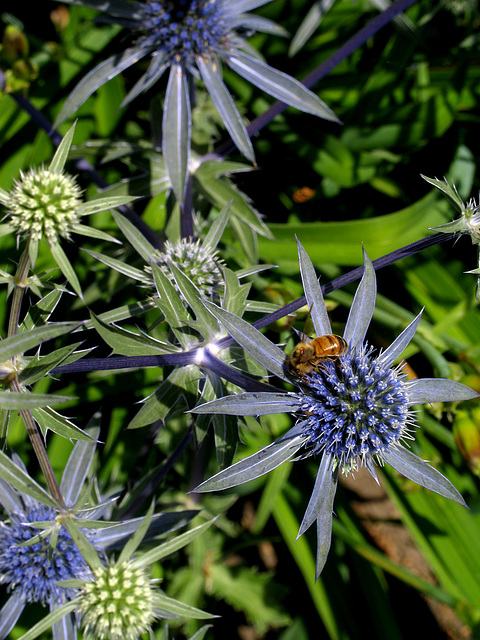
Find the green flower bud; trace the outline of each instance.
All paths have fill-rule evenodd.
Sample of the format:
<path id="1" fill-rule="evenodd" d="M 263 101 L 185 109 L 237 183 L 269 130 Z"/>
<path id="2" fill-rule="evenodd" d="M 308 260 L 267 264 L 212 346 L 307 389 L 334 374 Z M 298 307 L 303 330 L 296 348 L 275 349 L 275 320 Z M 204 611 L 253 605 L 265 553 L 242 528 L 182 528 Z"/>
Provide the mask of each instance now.
<path id="1" fill-rule="evenodd" d="M 156 618 L 153 605 L 154 599 L 154 589 L 145 569 L 132 562 L 125 562 L 119 565 L 111 564 L 95 569 L 93 582 L 86 582 L 80 600 L 79 610 L 81 617 L 85 640 L 136 640 L 143 634 L 149 631 L 151 624 Z"/>
<path id="2" fill-rule="evenodd" d="M 26 174 L 22 173 L 20 179 L 15 181 L 14 185 L 9 194 L 7 205 L 10 225 L 15 229 L 18 235 L 29 235 L 33 241 L 37 241 L 44 237 L 50 242 L 57 242 L 57 235 L 68 239 L 73 228 L 79 219 L 79 209 L 82 204 L 81 189 L 71 175 L 42 168 L 40 169 L 30 169 Z"/>
<path id="3" fill-rule="evenodd" d="M 174 265 L 186 275 L 197 287 L 204 298 L 217 301 L 223 291 L 224 279 L 221 269 L 223 262 L 218 256 L 218 252 L 208 247 L 203 247 L 197 239 L 196 243 L 191 239 L 184 239 L 175 243 L 166 240 L 163 252 L 156 254 L 154 260 L 172 283 L 178 292 L 182 295 L 176 284 L 170 265 Z"/>

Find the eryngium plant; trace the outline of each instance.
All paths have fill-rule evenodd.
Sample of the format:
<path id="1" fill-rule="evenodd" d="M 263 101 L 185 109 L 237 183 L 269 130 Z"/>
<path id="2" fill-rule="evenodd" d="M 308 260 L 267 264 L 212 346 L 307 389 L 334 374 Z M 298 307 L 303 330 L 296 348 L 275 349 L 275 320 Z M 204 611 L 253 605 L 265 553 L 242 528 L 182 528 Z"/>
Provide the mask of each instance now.
<path id="1" fill-rule="evenodd" d="M 176 2 L 165 0 L 147 0 L 143 2 L 116 0 L 101 5 L 94 0 L 66 0 L 71 3 L 103 10 L 102 21 L 121 25 L 132 32 L 132 46 L 102 62 L 84 77 L 67 99 L 57 120 L 61 122 L 73 114 L 90 95 L 107 81 L 147 56 L 152 57 L 149 66 L 126 96 L 121 106 L 128 104 L 142 92 L 150 88 L 169 70 L 169 79 L 164 103 L 162 147 L 167 170 L 177 199 L 183 200 L 186 174 L 188 170 L 191 136 L 191 94 L 193 78 L 199 78 L 205 85 L 234 143 L 243 155 L 254 163 L 254 153 L 250 138 L 235 103 L 222 78 L 222 62 L 246 79 L 279 100 L 300 110 L 334 121 L 338 121 L 334 113 L 313 93 L 297 80 L 263 62 L 248 45 L 245 38 L 257 31 L 284 34 L 283 30 L 269 20 L 246 12 L 267 3 L 270 0 L 183 0 Z"/>
<path id="2" fill-rule="evenodd" d="M 377 355 L 364 339 L 373 314 L 376 296 L 376 276 L 372 265 L 365 253 L 364 260 L 364 274 L 353 301 L 343 336 L 348 348 L 336 358 L 323 360 L 302 376 L 291 376 L 286 368 L 286 354 L 251 325 L 211 303 L 204 303 L 236 341 L 260 363 L 284 381 L 296 383 L 297 392 L 251 392 L 225 397 L 196 407 L 195 412 L 255 416 L 288 412 L 293 412 L 298 421 L 283 437 L 249 457 L 222 471 L 198 486 L 194 491 L 202 492 L 226 489 L 256 478 L 272 470 L 296 454 L 303 458 L 320 454 L 320 462 L 314 488 L 299 530 L 299 537 L 316 521 L 317 525 L 317 546 L 316 579 L 320 574 L 326 561 L 331 541 L 332 512 L 339 472 L 347 474 L 364 465 L 376 480 L 375 464 L 387 463 L 409 479 L 458 503 L 465 504 L 462 497 L 449 480 L 406 447 L 406 440 L 412 440 L 416 421 L 412 406 L 423 403 L 466 400 L 478 396 L 476 392 L 461 383 L 443 379 L 421 379 L 409 380 L 401 367 L 393 365 L 412 339 L 420 320 L 420 313 L 388 348 Z M 305 294 L 317 336 L 330 335 L 332 331 L 321 289 L 312 264 L 303 247 L 299 244 L 300 266 Z"/>

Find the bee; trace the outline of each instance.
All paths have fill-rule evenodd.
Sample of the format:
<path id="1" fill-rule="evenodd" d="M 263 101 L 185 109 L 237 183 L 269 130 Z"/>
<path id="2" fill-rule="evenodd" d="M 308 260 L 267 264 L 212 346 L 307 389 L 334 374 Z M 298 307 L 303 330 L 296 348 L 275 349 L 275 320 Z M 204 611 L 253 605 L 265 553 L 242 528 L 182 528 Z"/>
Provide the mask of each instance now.
<path id="1" fill-rule="evenodd" d="M 286 358 L 286 367 L 290 374 L 295 376 L 302 377 L 308 374 L 324 362 L 328 360 L 336 360 L 341 355 L 346 352 L 348 345 L 344 338 L 338 335 L 328 334 L 311 339 L 304 335 L 304 339 L 295 346 L 291 354 Z"/>

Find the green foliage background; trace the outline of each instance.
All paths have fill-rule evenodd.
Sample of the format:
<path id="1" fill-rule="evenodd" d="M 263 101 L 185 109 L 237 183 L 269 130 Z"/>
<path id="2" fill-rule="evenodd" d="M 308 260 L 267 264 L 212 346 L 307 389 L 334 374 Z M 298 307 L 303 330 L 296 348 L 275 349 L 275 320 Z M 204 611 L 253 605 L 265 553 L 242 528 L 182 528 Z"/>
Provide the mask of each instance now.
<path id="1" fill-rule="evenodd" d="M 315 537 L 311 532 L 294 541 L 316 472 L 315 460 L 285 465 L 263 478 L 220 495 L 192 496 L 186 492 L 218 469 L 212 438 L 206 437 L 199 452 L 190 445 L 160 479 L 153 494 L 160 505 L 199 506 L 220 517 L 215 525 L 157 572 L 168 594 L 218 615 L 205 637 L 214 638 L 299 640 L 421 637 L 480 638 L 480 503 L 479 499 L 480 411 L 477 400 L 465 406 L 428 406 L 417 414 L 421 427 L 412 448 L 448 476 L 466 499 L 468 511 L 383 470 L 381 489 L 360 472 L 341 486 L 335 505 L 333 548 L 321 579 L 314 583 Z M 265 309 L 293 301 L 302 295 L 295 236 L 299 237 L 325 283 L 362 263 L 362 242 L 373 260 L 430 234 L 429 228 L 451 220 L 455 212 L 419 175 L 450 179 L 466 201 L 479 185 L 477 162 L 480 137 L 480 16 L 475 8 L 455 15 L 449 2 L 419 0 L 406 12 L 413 29 L 396 22 L 388 25 L 339 64 L 314 89 L 342 120 L 341 127 L 288 108 L 253 138 L 258 167 L 251 172 L 235 152 L 228 156 L 227 176 L 217 179 L 215 167 L 203 167 L 197 178 L 203 215 L 217 211 L 234 196 L 237 217 L 252 216 L 242 192 L 263 217 L 258 236 L 234 226 L 222 235 L 221 254 L 231 269 L 245 268 L 257 261 L 278 266 L 253 276 L 251 298 Z M 480 391 L 480 315 L 474 294 L 476 278 L 463 273 L 476 267 L 475 249 L 463 238 L 427 249 L 378 272 L 379 296 L 369 339 L 377 347 L 385 346 L 425 307 L 420 331 L 404 356 L 417 376 L 441 376 L 466 382 Z M 153 367 L 57 376 L 40 380 L 32 390 L 77 398 L 61 409 L 82 427 L 97 409 L 102 409 L 102 445 L 97 462 L 99 486 L 133 488 L 155 476 L 183 438 L 193 419 L 175 410 L 166 422 L 127 431 L 141 400 L 157 388 L 163 370 Z M 152 150 L 148 94 L 121 111 L 118 107 L 138 72 L 128 71 L 97 91 L 78 111 L 73 157 L 86 157 L 111 187 L 109 193 L 143 193 L 135 208 L 155 232 L 178 238 L 178 217 Z M 117 28 L 92 21 L 95 11 L 69 6 L 68 25 L 55 29 L 52 18 L 62 5 L 44 0 L 39 17 L 11 5 L 3 23 L 20 21 L 29 44 L 28 57 L 38 70 L 24 91 L 33 105 L 53 123 L 65 97 L 82 76 L 122 42 Z M 293 57 L 288 56 L 289 40 L 258 34 L 250 40 L 271 65 L 301 79 L 331 55 L 378 13 L 368 1 L 337 0 L 309 42 Z M 49 138 L 6 91 L 0 101 L 0 187 L 8 190 L 18 172 L 49 161 L 54 149 Z M 88 308 L 97 314 L 147 297 L 139 285 L 93 259 L 83 248 L 109 253 L 103 243 L 68 244 L 68 255 L 80 279 Z M 284 433 L 290 423 L 286 416 L 243 420 L 237 457 L 245 457 Z M 199 106 L 195 113 L 194 147 L 200 155 L 225 137 L 208 98 L 199 90 Z M 226 69 L 224 77 L 246 119 L 264 114 L 271 100 Z M 295 33 L 310 5 L 306 0 L 275 0 L 257 11 Z M 355 288 L 351 285 L 329 295 L 332 323 L 340 334 Z M 8 444 L 36 469 L 25 432 L 19 420 L 9 429 Z M 48 451 L 56 472 L 61 473 L 72 444 L 56 435 L 48 435 Z M 71 296 L 64 296 L 55 312 L 56 321 L 86 319 L 85 307 Z M 269 337 L 292 348 L 293 338 L 290 318 L 268 326 Z M 1 237 L 0 266 L 10 270 L 18 257 L 14 238 Z M 169 621 L 170 634 L 175 638 L 190 637 L 203 623 Z M 94 216 L 90 224 L 121 237 L 109 211 Z M 90 331 L 83 347 L 95 347 L 94 357 L 107 357 L 112 349 Z M 138 258 L 125 243 L 116 257 L 141 269 Z M 19 637 L 34 621 L 30 608 L 10 637 Z M 152 311 L 121 326 L 148 328 Z M 8 305 L 5 289 L 0 292 L 0 321 L 5 328 Z M 41 252 L 36 270 L 54 269 L 49 252 Z M 305 186 L 316 192 L 307 202 L 295 202 L 296 191 Z M 80 173 L 81 185 L 91 197 L 98 189 Z M 302 331 L 307 312 L 299 311 L 293 324 Z M 164 638 L 165 630 L 159 626 L 154 637 Z"/>

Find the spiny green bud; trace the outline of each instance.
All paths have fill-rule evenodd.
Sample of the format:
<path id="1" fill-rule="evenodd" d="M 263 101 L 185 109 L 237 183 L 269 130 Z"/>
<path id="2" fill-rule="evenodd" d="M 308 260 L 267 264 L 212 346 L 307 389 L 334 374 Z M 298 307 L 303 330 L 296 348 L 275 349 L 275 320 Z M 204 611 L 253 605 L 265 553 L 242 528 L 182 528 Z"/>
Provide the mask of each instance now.
<path id="1" fill-rule="evenodd" d="M 145 569 L 132 562 L 125 562 L 119 565 L 111 564 L 97 568 L 94 572 L 93 581 L 86 583 L 80 596 L 80 603 L 79 608 L 85 640 L 137 640 L 143 634 L 149 631 L 151 624 L 156 618 L 153 604 L 154 589 Z"/>
<path id="2" fill-rule="evenodd" d="M 186 275 L 195 285 L 206 299 L 217 299 L 223 290 L 224 279 L 221 269 L 223 262 L 218 256 L 218 252 L 208 247 L 203 247 L 198 239 L 195 243 L 192 239 L 184 239 L 174 243 L 166 241 L 163 252 L 156 254 L 154 260 L 172 283 L 178 292 L 182 295 L 177 285 L 173 274 L 170 265 L 174 265 Z"/>
<path id="3" fill-rule="evenodd" d="M 9 193 L 7 207 L 10 218 L 9 222 L 19 235 L 29 235 L 33 241 L 37 241 L 44 237 L 50 242 L 55 242 L 59 235 L 68 239 L 73 227 L 79 220 L 78 209 L 82 205 L 81 190 L 71 175 L 40 168 L 42 169 L 31 169 L 17 180 Z"/>

